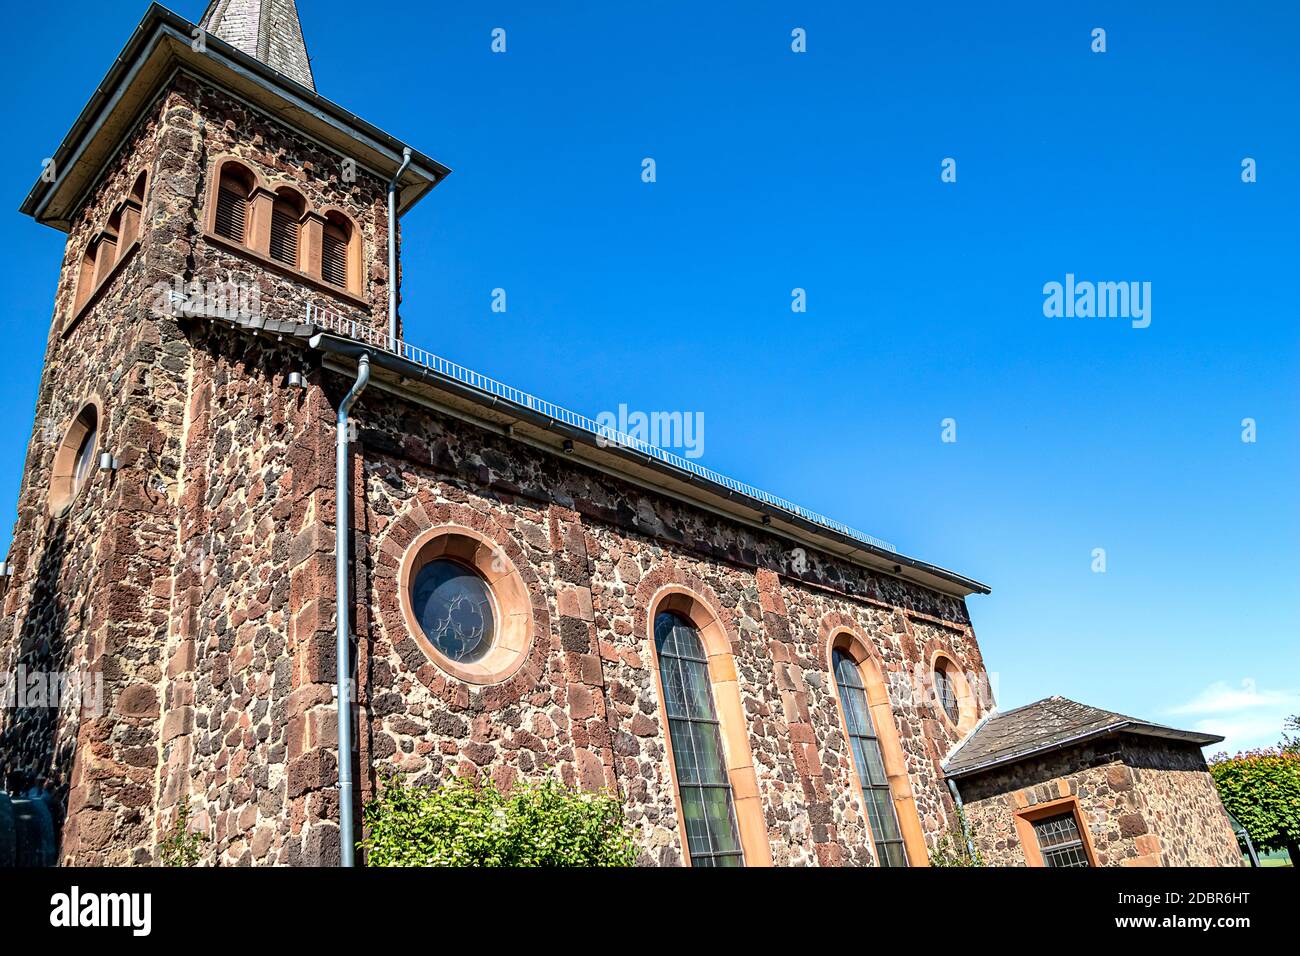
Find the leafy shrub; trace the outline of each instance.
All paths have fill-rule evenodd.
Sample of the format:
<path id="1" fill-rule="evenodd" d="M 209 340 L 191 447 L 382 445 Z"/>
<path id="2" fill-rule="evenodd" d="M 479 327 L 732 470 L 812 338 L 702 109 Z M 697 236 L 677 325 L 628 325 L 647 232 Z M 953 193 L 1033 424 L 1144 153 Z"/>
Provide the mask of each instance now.
<path id="1" fill-rule="evenodd" d="M 369 837 L 360 843 L 370 866 L 609 867 L 634 865 L 637 851 L 619 799 L 604 792 L 596 794 L 569 789 L 553 779 L 517 783 L 508 793 L 502 793 L 490 779 L 480 782 L 454 777 L 435 788 L 409 786 L 398 780 L 389 780 L 377 798 L 363 808 Z"/>
<path id="2" fill-rule="evenodd" d="M 1225 807 L 1247 831 L 1256 847 L 1262 851 L 1288 849 L 1294 861 L 1300 850 L 1300 751 L 1281 749 L 1261 749 L 1238 754 L 1230 759 L 1225 752 L 1215 755 L 1210 764 L 1210 769 Z"/>
<path id="3" fill-rule="evenodd" d="M 208 840 L 205 835 L 189 829 L 190 807 L 187 802 L 181 802 L 178 807 L 176 820 L 168 834 L 159 844 L 159 863 L 165 867 L 193 867 L 198 865 L 202 857 L 201 846 Z"/>
<path id="4" fill-rule="evenodd" d="M 977 830 L 974 824 L 970 823 L 962 808 L 957 808 L 959 828 L 941 837 L 929 854 L 929 862 L 932 867 L 982 867 L 987 866 L 977 846 L 971 851 L 965 833 L 970 832 L 970 843 L 974 843 Z"/>

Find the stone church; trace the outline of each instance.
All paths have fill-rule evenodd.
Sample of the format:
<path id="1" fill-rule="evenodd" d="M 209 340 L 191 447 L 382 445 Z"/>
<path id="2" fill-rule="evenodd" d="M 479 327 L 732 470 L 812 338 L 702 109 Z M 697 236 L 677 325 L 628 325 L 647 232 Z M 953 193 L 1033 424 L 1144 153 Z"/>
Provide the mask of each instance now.
<path id="1" fill-rule="evenodd" d="M 213 865 L 333 865 L 352 862 L 362 806 L 392 773 L 428 785 L 448 774 L 474 774 L 502 785 L 551 774 L 578 788 L 606 788 L 623 800 L 646 866 L 926 866 L 940 841 L 973 842 L 993 865 L 1238 864 L 1241 857 L 1198 748 L 1214 739 L 1051 698 L 1015 711 L 996 712 L 965 600 L 986 585 L 406 343 L 399 311 L 398 221 L 451 171 L 317 93 L 294 0 L 214 0 L 196 24 L 152 4 L 22 205 L 22 213 L 67 234 L 11 550 L 3 567 L 0 673 L 28 675 L 0 712 L 0 766 L 11 805 L 42 805 L 61 864 L 152 865 L 183 803 Z M 39 675 L 60 675 L 57 701 L 27 695 Z"/>

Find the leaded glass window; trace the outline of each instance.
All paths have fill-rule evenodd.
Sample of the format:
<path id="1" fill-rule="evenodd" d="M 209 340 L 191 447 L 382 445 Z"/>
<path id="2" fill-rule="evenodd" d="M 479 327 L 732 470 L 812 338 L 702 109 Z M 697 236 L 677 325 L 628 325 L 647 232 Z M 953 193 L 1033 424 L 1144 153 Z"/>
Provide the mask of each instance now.
<path id="1" fill-rule="evenodd" d="M 888 780 L 885 774 L 883 756 L 872 719 L 860 670 L 855 662 L 840 650 L 834 650 L 833 664 L 846 726 L 878 861 L 881 866 L 901 867 L 909 865 Z"/>
<path id="2" fill-rule="evenodd" d="M 703 867 L 735 867 L 744 865 L 720 730 L 703 643 L 696 628 L 682 616 L 664 611 L 655 618 L 655 638 L 665 705 L 691 865 Z"/>
<path id="3" fill-rule="evenodd" d="M 486 581 L 474 571 L 456 561 L 439 558 L 423 566 L 416 575 L 411 587 L 411 601 L 421 628 L 428 639 L 437 650 L 456 663 L 469 663 L 481 659 L 491 649 L 495 626 L 493 603 Z"/>
<path id="4" fill-rule="evenodd" d="M 1089 867 L 1090 865 L 1076 818 L 1072 811 L 1031 821 L 1039 846 L 1045 867 Z"/>
<path id="5" fill-rule="evenodd" d="M 960 714 L 959 706 L 952 678 L 944 667 L 936 667 L 934 671 L 935 694 L 943 710 L 953 723 L 958 723 Z"/>

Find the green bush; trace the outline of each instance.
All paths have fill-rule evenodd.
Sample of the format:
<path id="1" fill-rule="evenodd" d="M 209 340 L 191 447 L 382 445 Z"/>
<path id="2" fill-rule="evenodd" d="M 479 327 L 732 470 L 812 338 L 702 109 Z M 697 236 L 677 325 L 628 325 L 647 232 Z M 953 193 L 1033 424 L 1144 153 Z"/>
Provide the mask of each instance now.
<path id="1" fill-rule="evenodd" d="M 957 808 L 959 828 L 941 837 L 929 854 L 929 862 L 932 867 L 982 867 L 987 866 L 977 846 L 972 852 L 965 834 L 970 832 L 970 842 L 974 843 L 977 833 L 977 829 L 974 824 L 970 823 L 962 808 Z"/>
<path id="2" fill-rule="evenodd" d="M 1248 832 L 1257 849 L 1261 851 L 1288 849 L 1295 863 L 1300 863 L 1300 751 L 1280 749 L 1260 749 L 1238 754 L 1230 758 L 1224 753 L 1216 755 L 1210 763 L 1210 769 L 1225 807 Z"/>
<path id="3" fill-rule="evenodd" d="M 176 818 L 171 829 L 159 844 L 159 864 L 165 867 L 197 867 L 202 859 L 202 846 L 207 840 L 206 836 L 189 828 L 191 810 L 188 802 L 182 802 L 178 805 Z"/>
<path id="4" fill-rule="evenodd" d="M 552 778 L 518 783 L 507 793 L 502 793 L 491 780 L 479 782 L 454 777 L 435 788 L 409 786 L 399 780 L 388 780 L 377 798 L 365 806 L 363 813 L 369 836 L 358 845 L 365 851 L 368 866 L 598 867 L 632 866 L 638 854 L 619 799 L 606 793 L 590 793 L 567 788 Z"/>

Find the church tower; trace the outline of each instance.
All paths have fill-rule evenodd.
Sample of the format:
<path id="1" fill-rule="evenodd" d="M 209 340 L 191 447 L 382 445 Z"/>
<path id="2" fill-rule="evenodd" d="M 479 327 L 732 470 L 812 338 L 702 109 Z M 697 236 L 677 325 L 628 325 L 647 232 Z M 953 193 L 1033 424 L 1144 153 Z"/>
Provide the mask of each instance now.
<path id="1" fill-rule="evenodd" d="M 0 764 L 10 791 L 45 781 L 61 810 L 61 862 L 94 865 L 150 864 L 174 821 L 178 803 L 195 797 L 202 828 L 220 842 L 224 859 L 258 863 L 331 863 L 338 858 L 333 676 L 333 531 L 334 409 L 342 387 L 301 350 L 237 331 L 301 328 L 310 309 L 379 335 L 389 327 L 389 190 L 400 216 L 448 173 L 447 169 L 318 94 L 294 0 L 214 0 L 196 25 L 154 3 L 22 205 L 23 212 L 67 235 L 3 595 L 0 671 L 70 678 L 58 706 L 30 697 L 0 713 Z"/>

